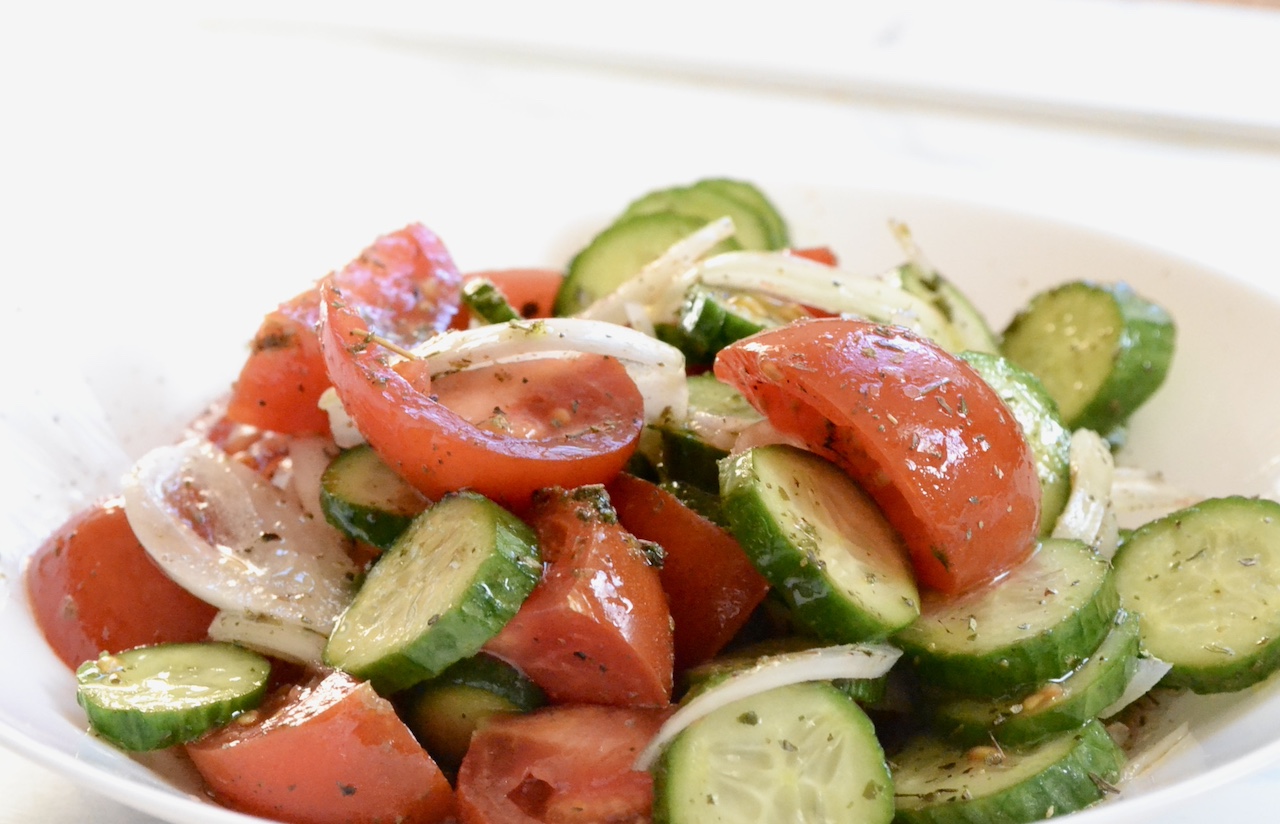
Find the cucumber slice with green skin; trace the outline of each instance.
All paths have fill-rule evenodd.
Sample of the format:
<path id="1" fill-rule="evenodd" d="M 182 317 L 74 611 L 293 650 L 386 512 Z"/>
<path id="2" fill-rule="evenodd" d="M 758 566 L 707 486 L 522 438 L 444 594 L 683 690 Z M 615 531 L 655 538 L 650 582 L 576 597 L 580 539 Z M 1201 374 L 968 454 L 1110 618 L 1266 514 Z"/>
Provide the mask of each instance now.
<path id="1" fill-rule="evenodd" d="M 732 343 L 768 328 L 773 328 L 810 315 L 801 305 L 758 293 L 695 286 L 690 288 L 680 310 L 678 323 L 663 330 L 664 339 L 685 353 L 687 362 L 696 365 L 710 365 L 719 350 Z"/>
<path id="2" fill-rule="evenodd" d="M 325 663 L 371 682 L 380 694 L 391 694 L 439 674 L 456 661 L 475 655 L 511 618 L 540 579 L 541 560 L 533 530 L 497 504 L 475 493 L 462 492 L 445 496 L 418 517 L 372 569 L 330 637 L 325 652 Z"/>
<path id="3" fill-rule="evenodd" d="M 754 207 L 716 187 L 700 183 L 687 186 L 672 187 L 653 191 L 632 202 L 624 211 L 621 219 L 658 212 L 671 212 L 697 219 L 702 225 L 727 216 L 734 222 L 734 237 L 743 250 L 768 250 L 773 248 L 769 226 Z"/>
<path id="4" fill-rule="evenodd" d="M 257 707 L 265 697 L 271 666 L 267 658 L 240 647 L 223 643 L 183 643 L 141 647 L 114 654 L 105 654 L 84 663 L 76 670 L 77 700 L 86 713 L 92 729 L 103 738 L 127 751 L 151 751 L 189 742 L 231 721 L 240 713 Z"/>
<path id="5" fill-rule="evenodd" d="M 795 822 L 799 824 L 840 821 L 886 824 L 894 817 L 893 791 L 888 768 L 871 721 L 855 703 L 828 684 L 813 682 L 786 686 L 725 705 L 685 729 L 670 744 L 655 767 L 653 819 L 656 824 L 734 824 L 741 822 Z"/>
<path id="6" fill-rule="evenodd" d="M 402 716 L 419 741 L 446 772 L 456 772 L 469 745 L 472 734 L 488 718 L 496 714 L 529 712 L 547 703 L 544 692 L 513 666 L 489 655 L 483 653 L 454 663 L 438 676 L 418 685 L 399 696 L 397 702 Z"/>
<path id="7" fill-rule="evenodd" d="M 687 378 L 688 395 L 687 412 L 684 420 L 664 422 L 656 428 L 661 440 L 660 464 L 663 476 L 669 480 L 693 485 L 717 496 L 720 492 L 719 461 L 728 456 L 736 432 L 764 419 L 736 389 L 707 372 Z M 712 442 L 708 433 L 715 433 L 718 439 Z"/>
<path id="8" fill-rule="evenodd" d="M 1057 404 L 1062 418 L 1069 429 L 1088 428 L 1105 435 L 1123 426 L 1133 411 L 1146 402 L 1165 380 L 1172 360 L 1176 327 L 1167 312 L 1123 284 L 1072 282 L 1036 295 L 1004 330 L 1001 351 L 1006 357 L 1037 375 Z"/>
<path id="9" fill-rule="evenodd" d="M 710 188 L 728 195 L 752 207 L 767 227 L 770 249 L 783 249 L 790 245 L 789 229 L 784 218 L 779 210 L 763 191 L 750 182 L 727 178 L 710 178 L 699 181 L 696 185 Z"/>
<path id="10" fill-rule="evenodd" d="M 394 472 L 369 445 L 363 444 L 344 451 L 332 461 L 321 477 L 320 502 L 326 521 L 350 537 L 370 544 L 382 550 L 387 550 L 407 528 L 414 518 L 428 506 L 429 500 Z"/>
<path id="11" fill-rule="evenodd" d="M 983 315 L 961 290 L 938 272 L 915 263 L 908 263 L 896 268 L 895 273 L 903 289 L 933 303 L 953 327 L 963 346 L 967 350 L 994 354 L 1000 351 L 999 340 Z"/>
<path id="12" fill-rule="evenodd" d="M 1058 733 L 1078 728 L 1118 700 L 1136 671 L 1139 653 L 1139 619 L 1121 609 L 1114 626 L 1102 643 L 1086 662 L 1064 678 L 1046 683 L 1029 693 L 1005 700 L 958 699 L 941 703 L 935 710 L 935 724 L 939 733 L 961 745 L 973 745 L 994 741 L 1007 746 L 1029 746 Z"/>
<path id="13" fill-rule="evenodd" d="M 1034 554 L 996 583 L 957 598 L 943 598 L 931 592 L 924 597 L 920 619 L 894 636 L 924 684 L 969 696 L 998 697 L 1023 691 L 1061 677 L 1078 667 L 1100 644 L 1112 626 L 1119 607 L 1119 599 L 1108 563 L 1080 541 L 1045 539 Z"/>
<path id="14" fill-rule="evenodd" d="M 462 303 L 475 317 L 486 323 L 502 323 L 522 319 L 520 313 L 516 311 L 493 282 L 483 278 L 476 278 L 463 284 L 461 294 Z"/>
<path id="15" fill-rule="evenodd" d="M 987 746 L 964 750 L 931 737 L 917 738 L 892 757 L 897 811 L 894 824 L 1021 824 L 1060 816 L 1089 807 L 1114 790 L 1124 764 L 1124 754 L 1099 721 L 1091 720 L 1078 730 L 1061 733 L 1029 749 L 1015 750 Z"/>
<path id="16" fill-rule="evenodd" d="M 810 632 L 831 642 L 846 643 L 882 639 L 917 619 L 920 599 L 905 547 L 876 505 L 848 475 L 821 457 L 789 445 L 774 444 L 745 451 L 721 463 L 721 499 L 730 529 L 757 568 L 787 603 L 794 618 Z"/>
<path id="17" fill-rule="evenodd" d="M 707 221 L 671 211 L 660 211 L 620 218 L 597 235 L 570 263 L 553 305 L 554 314 L 561 316 L 572 315 L 603 297 L 634 276 L 676 243 L 704 226 Z M 717 245 L 713 252 L 741 249 L 741 243 L 731 238 Z"/>
<path id="18" fill-rule="evenodd" d="M 673 495 L 683 504 L 696 513 L 723 528 L 728 529 L 727 522 L 718 493 L 709 491 L 699 486 L 681 481 L 663 481 L 658 483 L 659 487 Z"/>
<path id="19" fill-rule="evenodd" d="M 1047 536 L 1052 533 L 1058 517 L 1066 506 L 1071 490 L 1070 463 L 1071 433 L 1063 424 L 1055 402 L 1035 375 L 1002 356 L 983 352 L 967 351 L 960 354 L 997 393 L 1007 406 L 1019 424 L 1032 452 L 1041 489 L 1041 536 Z"/>
<path id="20" fill-rule="evenodd" d="M 1151 655 L 1173 666 L 1160 685 L 1186 688 L 1202 693 L 1237 691 L 1265 679 L 1280 666 L 1280 530 L 1280 503 L 1271 500 L 1233 496 L 1210 499 L 1140 526 L 1123 542 L 1114 559 L 1116 584 L 1125 608 L 1141 616 L 1142 644 Z"/>

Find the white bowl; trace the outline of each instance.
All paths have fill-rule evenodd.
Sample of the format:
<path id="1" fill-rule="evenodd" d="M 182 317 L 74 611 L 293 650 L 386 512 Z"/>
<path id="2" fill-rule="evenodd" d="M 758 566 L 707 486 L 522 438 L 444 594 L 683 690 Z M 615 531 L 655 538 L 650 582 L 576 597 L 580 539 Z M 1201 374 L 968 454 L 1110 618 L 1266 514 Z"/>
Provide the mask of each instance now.
<path id="1" fill-rule="evenodd" d="M 20 581 L 21 561 L 61 519 L 93 498 L 114 491 L 130 461 L 148 447 L 172 439 L 191 416 L 228 387 L 259 315 L 302 288 L 306 280 L 282 274 L 256 285 L 247 277 L 251 306 L 229 314 L 235 322 L 210 320 L 227 301 L 192 312 L 207 296 L 193 285 L 180 308 L 137 301 L 83 314 L 80 341 L 96 348 L 87 374 L 63 371 L 51 381 L 48 361 L 10 361 L 7 395 L 0 402 L 0 450 L 8 464 L 0 524 L 0 657 L 11 676 L 0 696 L 0 741 L 81 784 L 162 819 L 189 824 L 221 824 L 252 820 L 207 802 L 189 768 L 164 754 L 132 759 L 88 735 L 75 699 L 72 674 L 48 651 L 32 621 Z M 1070 279 L 1124 280 L 1171 311 L 1179 327 L 1173 370 L 1163 388 L 1135 417 L 1121 463 L 1161 470 L 1171 480 L 1207 495 L 1239 493 L 1276 496 L 1280 477 L 1280 429 L 1273 424 L 1280 388 L 1259 375 L 1259 365 L 1280 362 L 1280 303 L 1227 277 L 1116 238 L 972 206 L 889 193 L 792 188 L 772 192 L 791 220 L 797 245 L 831 245 L 849 270 L 874 272 L 900 262 L 902 255 L 887 227 L 889 219 L 905 222 L 934 264 L 972 296 L 998 330 L 1035 291 Z M 1187 698 L 1175 710 L 1192 731 L 1182 744 L 1114 799 L 1074 817 L 1081 824 L 1144 821 L 1184 799 L 1256 771 L 1280 758 L 1280 681 L 1275 680 L 1232 695 Z M 546 237 L 540 245 L 509 249 L 508 264 L 559 263 L 618 205 L 608 201 L 594 214 L 532 216 L 521 237 Z M 470 236 L 445 239 L 456 251 L 485 248 L 492 226 Z M 20 332 L 39 340 L 36 317 Z"/>

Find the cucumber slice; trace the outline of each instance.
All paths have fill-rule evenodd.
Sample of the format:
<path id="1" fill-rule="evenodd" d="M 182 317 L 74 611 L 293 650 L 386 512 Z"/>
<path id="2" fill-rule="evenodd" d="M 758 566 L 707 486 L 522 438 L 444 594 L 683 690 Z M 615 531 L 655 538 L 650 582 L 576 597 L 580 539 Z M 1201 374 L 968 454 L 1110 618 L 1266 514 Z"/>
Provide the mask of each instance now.
<path id="1" fill-rule="evenodd" d="M 561 316 L 572 315 L 603 297 L 634 276 L 676 243 L 704 226 L 708 221 L 670 211 L 660 211 L 620 218 L 601 232 L 572 259 L 554 302 L 554 314 Z M 715 246 L 714 252 L 737 250 L 741 243 L 731 238 Z"/>
<path id="2" fill-rule="evenodd" d="M 1069 673 L 1087 659 L 1110 630 L 1119 607 L 1119 598 L 1106 561 L 1081 542 L 1046 538 L 1031 557 L 994 584 L 954 599 L 930 593 L 924 597 L 920 619 L 894 636 L 924 684 L 970 696 L 998 697 L 1026 690 Z"/>
<path id="3" fill-rule="evenodd" d="M 1098 721 L 1092 720 L 1076 731 L 1062 733 L 1028 750 L 1015 750 L 986 746 L 964 751 L 933 738 L 916 738 L 892 758 L 897 810 L 896 824 L 971 824 L 978 821 L 993 824 L 1018 824 L 1061 816 L 1090 806 L 1114 790 L 1124 763 L 1124 754 Z"/>
<path id="4" fill-rule="evenodd" d="M 964 698 L 943 702 L 935 709 L 935 724 L 940 733 L 961 745 L 972 745 L 993 741 L 1009 746 L 1024 746 L 1036 743 L 1054 734 L 1078 728 L 1118 700 L 1137 670 L 1139 651 L 1139 619 L 1121 609 L 1112 630 L 1087 661 L 1064 678 L 1043 684 L 1034 690 L 1011 699 L 996 701 Z"/>
<path id="5" fill-rule="evenodd" d="M 1032 452 L 1041 488 L 1041 536 L 1049 536 L 1053 531 L 1058 517 L 1066 506 L 1071 490 L 1070 464 L 1071 432 L 1063 425 L 1056 404 L 1035 375 L 1002 356 L 983 352 L 967 351 L 960 354 L 998 394 L 1019 424 Z"/>
<path id="6" fill-rule="evenodd" d="M 484 278 L 476 278 L 463 284 L 461 294 L 462 303 L 470 311 L 473 316 L 486 323 L 502 323 L 523 319 L 493 282 Z"/>
<path id="7" fill-rule="evenodd" d="M 779 210 L 763 191 L 750 182 L 727 178 L 711 178 L 700 181 L 696 185 L 713 189 L 728 195 L 752 207 L 768 229 L 769 249 L 783 249 L 790 245 L 789 229 L 784 218 Z"/>
<path id="8" fill-rule="evenodd" d="M 369 445 L 363 444 L 345 451 L 332 461 L 321 477 L 320 503 L 326 520 L 348 536 L 385 550 L 407 529 L 412 520 L 428 506 L 428 499 L 406 482 L 387 465 Z"/>
<path id="9" fill-rule="evenodd" d="M 497 714 L 528 712 L 546 704 L 545 693 L 515 667 L 490 655 L 482 653 L 453 664 L 437 677 L 417 685 L 397 699 L 402 716 L 419 741 L 446 772 L 456 772 L 469 745 L 472 734 L 487 719 Z"/>
<path id="10" fill-rule="evenodd" d="M 684 353 L 689 364 L 710 365 L 719 350 L 732 343 L 768 328 L 774 328 L 811 314 L 801 305 L 760 293 L 737 290 L 713 289 L 702 285 L 690 288 L 681 307 L 677 324 L 661 329 L 661 336 Z"/>
<path id="11" fill-rule="evenodd" d="M 666 188 L 650 192 L 629 204 L 624 211 L 621 219 L 660 212 L 670 212 L 694 218 L 702 225 L 726 216 L 732 219 L 734 226 L 734 237 L 743 249 L 756 250 L 772 250 L 770 227 L 755 207 L 729 194 L 720 186 L 696 183 L 692 185 Z"/>
<path id="12" fill-rule="evenodd" d="M 660 464 L 664 478 L 689 484 L 718 495 L 720 490 L 719 461 L 728 456 L 735 434 L 764 418 L 737 390 L 716 378 L 712 373 L 704 373 L 687 378 L 688 396 L 687 411 L 684 420 L 665 422 L 657 427 L 661 440 Z"/>
<path id="13" fill-rule="evenodd" d="M 1105 436 L 1123 427 L 1130 415 L 1158 389 L 1167 376 L 1174 348 L 1175 327 L 1166 310 L 1140 296 L 1124 283 L 1100 284 L 1080 281 L 1069 283 L 1036 295 L 1004 330 L 1001 353 L 1038 376 L 1056 403 L 1068 429 L 1089 428 Z"/>
<path id="14" fill-rule="evenodd" d="M 653 820 L 659 824 L 701 824 L 751 822 L 795 822 L 799 824 L 846 821 L 886 824 L 894 817 L 893 791 L 888 768 L 871 721 L 855 703 L 828 684 L 813 682 L 782 687 L 723 706 L 688 727 L 672 741 L 655 767 Z"/>
<path id="15" fill-rule="evenodd" d="M 952 325 L 963 347 L 968 350 L 989 353 L 1000 352 L 999 340 L 983 315 L 961 290 L 938 272 L 913 262 L 898 267 L 894 272 L 903 289 L 932 303 Z"/>
<path id="16" fill-rule="evenodd" d="M 1266 679 L 1280 664 L 1280 502 L 1233 496 L 1210 499 L 1140 526 L 1122 544 L 1114 560 L 1116 584 L 1125 608 L 1141 616 L 1143 646 L 1151 655 L 1172 665 L 1161 686 L 1184 687 L 1200 693 L 1235 691 Z"/>
<path id="17" fill-rule="evenodd" d="M 789 445 L 775 444 L 747 450 L 721 463 L 721 495 L 726 519 L 733 533 L 757 567 L 787 603 L 797 622 L 819 637 L 842 644 L 881 639 L 914 621 L 919 613 L 919 595 L 904 544 L 872 500 L 843 471 L 821 457 Z"/>
<path id="18" fill-rule="evenodd" d="M 478 494 L 461 491 L 444 497 L 418 517 L 373 568 L 330 637 L 325 652 L 325 663 L 372 682 L 378 693 L 390 694 L 442 673 L 452 663 L 477 653 L 511 618 L 540 579 L 541 561 L 533 531 L 515 516 Z"/>
<path id="19" fill-rule="evenodd" d="M 242 712 L 258 707 L 266 693 L 271 666 L 265 657 L 237 646 L 221 643 L 175 643 L 136 648 L 115 654 L 105 654 L 84 663 L 76 670 L 77 698 L 96 734 L 127 751 L 155 750 L 192 741 L 225 724 Z"/>

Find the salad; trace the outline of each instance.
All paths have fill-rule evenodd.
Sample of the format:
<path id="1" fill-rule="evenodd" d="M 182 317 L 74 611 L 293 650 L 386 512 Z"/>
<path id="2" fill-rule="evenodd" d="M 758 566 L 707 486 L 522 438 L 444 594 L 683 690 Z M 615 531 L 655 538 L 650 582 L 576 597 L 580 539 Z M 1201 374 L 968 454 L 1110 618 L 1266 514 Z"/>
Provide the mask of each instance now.
<path id="1" fill-rule="evenodd" d="M 220 804 L 280 821 L 459 821 L 1038 820 L 1084 808 L 1111 795 L 1174 739 L 1142 739 L 1143 695 L 1155 690 L 1234 691 L 1258 683 L 1280 666 L 1280 614 L 1269 602 L 1277 503 L 1243 496 L 1195 500 L 1113 460 L 1134 410 L 1156 396 L 1174 354 L 1174 322 L 1158 304 L 1120 283 L 1071 282 L 1038 295 L 999 333 L 896 225 L 906 262 L 875 277 L 847 273 L 827 249 L 792 249 L 784 217 L 754 185 L 712 179 L 639 197 L 562 271 L 459 272 L 440 239 L 418 224 L 393 233 L 266 316 L 226 402 L 192 425 L 187 439 L 144 455 L 114 498 L 77 515 L 34 555 L 25 574 L 34 614 L 51 647 L 76 674 L 78 699 L 94 732 L 126 750 L 181 749 Z M 1142 525 L 1121 530 L 1122 521 L 1136 498 L 1145 509 Z"/>

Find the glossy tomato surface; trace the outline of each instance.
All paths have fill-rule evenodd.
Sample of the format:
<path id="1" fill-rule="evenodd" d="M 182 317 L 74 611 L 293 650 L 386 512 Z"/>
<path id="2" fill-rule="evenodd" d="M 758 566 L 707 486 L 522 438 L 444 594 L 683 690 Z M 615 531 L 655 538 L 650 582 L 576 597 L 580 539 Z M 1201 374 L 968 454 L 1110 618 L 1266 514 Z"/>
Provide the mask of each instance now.
<path id="1" fill-rule="evenodd" d="M 437 383 L 414 361 L 403 361 L 397 369 L 390 364 L 391 353 L 370 339 L 362 318 L 348 305 L 342 292 L 329 283 L 322 286 L 321 342 L 331 378 L 348 414 L 383 460 L 430 499 L 467 487 L 516 510 L 527 505 L 534 491 L 546 487 L 601 483 L 614 477 L 634 451 L 643 423 L 643 398 L 623 366 L 614 359 L 593 356 L 580 359 L 552 357 L 458 373 Z M 509 425 L 516 410 L 530 427 L 516 432 Z M 490 392 L 502 393 L 501 403 L 494 403 Z"/>
<path id="2" fill-rule="evenodd" d="M 649 821 L 652 804 L 652 779 L 649 773 L 631 769 L 633 762 L 667 717 L 666 711 L 578 705 L 548 708 L 531 714 L 491 719 L 476 733 L 458 774 L 457 789 L 459 816 L 463 824 L 639 824 Z"/>
<path id="3" fill-rule="evenodd" d="M 114 497 L 75 514 L 37 549 L 30 561 L 25 580 L 33 614 L 48 643 L 60 660 L 72 669 L 103 651 L 116 652 L 147 644 L 204 640 L 217 609 L 194 597 L 168 578 L 152 560 L 129 526 L 122 501 Z"/>
<path id="4" fill-rule="evenodd" d="M 187 747 L 187 751 L 213 797 L 230 808 L 276 820 L 304 824 L 435 824 L 454 812 L 454 794 L 445 776 L 395 713 L 391 703 L 377 695 L 370 686 L 340 672 L 332 672 L 275 692 L 263 706 Z"/>
<path id="5" fill-rule="evenodd" d="M 644 479 L 623 473 L 607 486 L 621 524 L 636 537 L 659 544 L 665 552 L 659 575 L 668 601 L 674 628 L 675 669 L 679 671 L 704 662 L 716 654 L 739 632 L 769 591 L 769 583 L 756 569 L 736 539 L 724 529 L 684 505 L 675 495 Z"/>
<path id="6" fill-rule="evenodd" d="M 828 318 L 802 321 L 739 341 L 719 353 L 714 373 L 741 391 L 777 428 L 844 468 L 876 501 L 907 543 L 919 582 L 947 594 L 967 591 L 999 576 L 1028 556 L 1034 548 L 1039 522 L 1040 489 L 1031 452 L 1014 417 L 994 391 L 968 365 L 931 342 L 903 328 L 850 319 Z"/>
<path id="7" fill-rule="evenodd" d="M 362 316 L 366 329 L 408 347 L 447 327 L 459 308 L 461 276 L 441 240 L 420 224 L 413 224 L 379 238 L 356 259 L 325 278 L 341 289 L 350 306 Z M 250 353 L 232 390 L 227 412 L 230 419 L 264 429 L 292 434 L 327 434 L 329 418 L 317 407 L 320 396 L 331 384 L 315 330 L 320 318 L 320 293 L 315 285 L 268 313 L 251 343 Z"/>
<path id="8" fill-rule="evenodd" d="M 556 703 L 578 702 L 622 706 L 664 706 L 670 701 L 673 678 L 673 639 L 667 601 L 657 570 L 649 562 L 637 539 L 621 527 L 602 487 L 594 486 L 570 491 L 550 489 L 538 493 L 527 519 L 536 532 L 545 564 L 542 579 L 513 618 L 485 647 L 489 652 L 517 666 Z"/>

